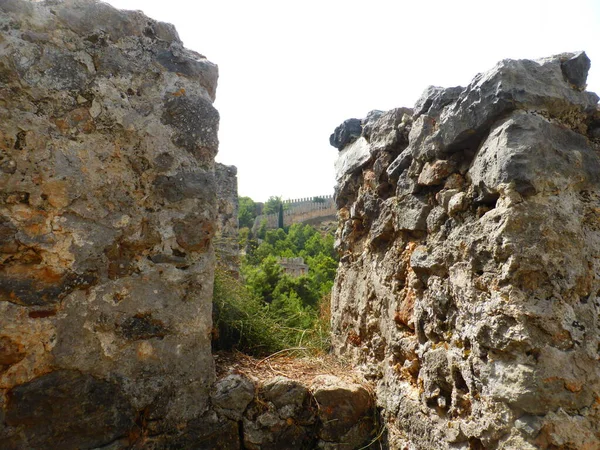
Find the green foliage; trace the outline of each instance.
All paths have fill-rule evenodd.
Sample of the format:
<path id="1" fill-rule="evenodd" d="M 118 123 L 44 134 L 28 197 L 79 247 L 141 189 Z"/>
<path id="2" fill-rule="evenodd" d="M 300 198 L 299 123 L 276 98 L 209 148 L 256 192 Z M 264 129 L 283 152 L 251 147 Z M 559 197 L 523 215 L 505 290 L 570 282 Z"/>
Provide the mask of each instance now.
<path id="1" fill-rule="evenodd" d="M 314 280 L 309 276 L 291 277 L 287 275 L 282 275 L 274 288 L 273 294 L 273 298 L 277 299 L 281 297 L 288 298 L 293 295 L 299 299 L 303 306 L 315 307 L 320 297 L 320 292 L 318 286 L 315 286 Z"/>
<path id="2" fill-rule="evenodd" d="M 263 210 L 263 214 L 275 214 L 279 213 L 280 205 L 283 205 L 283 201 L 281 197 L 279 196 L 270 196 L 266 203 L 265 201 Z"/>
<path id="3" fill-rule="evenodd" d="M 263 219 L 260 223 L 260 225 L 258 229 L 256 234 L 259 239 L 264 239 L 266 235 L 267 231 L 267 223 L 266 219 Z"/>
<path id="4" fill-rule="evenodd" d="M 278 213 L 278 228 L 284 228 L 284 210 L 283 203 L 280 203 Z"/>
<path id="5" fill-rule="evenodd" d="M 234 349 L 259 356 L 273 353 L 288 348 L 301 347 L 314 354 L 322 353 L 329 347 L 329 331 L 328 320 L 318 317 L 315 310 L 302 306 L 301 300 L 294 294 L 279 297 L 270 305 L 251 293 L 242 282 L 223 271 L 217 271 L 215 275 L 213 302 L 213 345 L 215 350 L 227 350 Z"/>
<path id="6" fill-rule="evenodd" d="M 246 280 L 246 285 L 253 295 L 263 300 L 267 303 L 271 303 L 273 299 L 273 294 L 282 277 L 282 270 L 275 257 L 268 252 L 258 267 L 254 266 L 243 266 L 243 274 Z M 270 251 L 267 247 L 261 245 L 256 251 Z"/>
<path id="7" fill-rule="evenodd" d="M 238 202 L 238 212 L 239 228 L 252 228 L 256 215 L 257 206 L 255 202 L 249 197 L 239 197 Z"/>
<path id="8" fill-rule="evenodd" d="M 241 249 L 246 249 L 251 239 L 251 232 L 250 228 L 246 227 L 242 227 L 244 228 L 239 228 L 238 233 L 238 242 Z"/>
<path id="9" fill-rule="evenodd" d="M 268 352 L 278 348 L 278 344 L 275 340 L 270 330 L 268 330 L 269 318 L 268 310 L 260 299 L 251 295 L 242 283 L 223 271 L 217 270 L 215 274 L 213 297 L 213 345 L 215 350 L 237 348 L 243 351 L 254 352 L 262 350 Z"/>
<path id="10" fill-rule="evenodd" d="M 240 238 L 244 240 L 246 252 L 241 268 L 243 283 L 218 272 L 215 281 L 215 312 L 214 323 L 219 337 L 216 342 L 218 348 L 234 348 L 254 354 L 270 353 L 287 348 L 300 346 L 310 348 L 314 353 L 326 350 L 329 344 L 329 319 L 323 311 L 327 311 L 334 279 L 338 263 L 337 256 L 333 249 L 334 237 L 330 234 L 322 234 L 309 225 L 293 224 L 289 229 L 263 230 L 261 240 L 255 240 L 250 231 L 241 233 Z M 285 273 L 278 262 L 278 257 L 302 257 L 309 268 L 308 274 L 295 278 Z"/>

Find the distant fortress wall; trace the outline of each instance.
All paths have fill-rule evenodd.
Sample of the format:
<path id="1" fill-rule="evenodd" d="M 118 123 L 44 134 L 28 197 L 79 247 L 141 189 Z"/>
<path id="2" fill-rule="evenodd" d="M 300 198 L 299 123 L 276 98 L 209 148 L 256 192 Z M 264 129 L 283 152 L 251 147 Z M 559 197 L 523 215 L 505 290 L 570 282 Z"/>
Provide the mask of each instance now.
<path id="1" fill-rule="evenodd" d="M 333 195 L 320 196 L 288 200 L 284 200 L 284 226 L 288 226 L 294 223 L 301 223 L 331 216 L 335 218 L 336 210 Z M 256 232 L 264 221 L 268 230 L 278 228 L 278 214 L 271 214 L 267 215 L 260 215 L 256 217 L 252 230 Z"/>

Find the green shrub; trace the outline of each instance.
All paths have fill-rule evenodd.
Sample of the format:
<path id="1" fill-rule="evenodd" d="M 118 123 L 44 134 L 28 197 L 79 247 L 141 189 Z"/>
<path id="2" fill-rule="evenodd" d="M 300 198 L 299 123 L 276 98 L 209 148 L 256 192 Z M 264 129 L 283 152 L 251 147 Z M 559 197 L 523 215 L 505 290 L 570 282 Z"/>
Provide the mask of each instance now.
<path id="1" fill-rule="evenodd" d="M 229 350 L 234 349 L 257 356 L 271 354 L 281 350 L 298 347 L 305 348 L 307 353 L 315 354 L 326 352 L 329 346 L 329 322 L 319 317 L 319 309 L 304 306 L 298 296 L 293 292 L 279 296 L 270 304 L 253 294 L 238 280 L 221 270 L 216 270 L 213 299 L 213 345 L 215 350 Z"/>

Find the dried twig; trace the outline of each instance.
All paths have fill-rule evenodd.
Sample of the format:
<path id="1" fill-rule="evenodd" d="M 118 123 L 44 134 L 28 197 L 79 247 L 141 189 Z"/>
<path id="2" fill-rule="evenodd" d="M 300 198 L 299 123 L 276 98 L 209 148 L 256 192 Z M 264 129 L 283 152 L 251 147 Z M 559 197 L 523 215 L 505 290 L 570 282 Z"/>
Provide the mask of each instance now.
<path id="1" fill-rule="evenodd" d="M 292 347 L 290 348 L 284 349 L 276 352 L 264 358 L 258 362 L 257 362 L 255 366 L 257 367 L 264 362 L 278 355 L 286 352 L 303 350 L 307 350 L 307 348 L 305 347 Z"/>
<path id="2" fill-rule="evenodd" d="M 380 439 L 382 436 L 387 427 L 385 426 L 387 425 L 383 424 L 379 433 L 376 437 L 365 446 L 358 449 L 359 450 L 363 450 L 368 448 Z"/>
<path id="3" fill-rule="evenodd" d="M 277 370 L 274 368 L 272 366 L 270 362 L 267 363 L 269 367 L 274 373 L 284 376 L 288 378 L 290 378 L 289 375 L 281 371 Z"/>

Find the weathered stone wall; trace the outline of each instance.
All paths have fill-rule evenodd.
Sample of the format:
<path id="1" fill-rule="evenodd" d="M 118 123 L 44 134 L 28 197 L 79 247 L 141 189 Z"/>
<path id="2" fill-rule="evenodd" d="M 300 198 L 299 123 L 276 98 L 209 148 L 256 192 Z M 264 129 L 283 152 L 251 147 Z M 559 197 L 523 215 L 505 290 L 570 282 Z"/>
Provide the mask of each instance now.
<path id="1" fill-rule="evenodd" d="M 341 150 L 337 166 L 338 248 L 342 256 L 332 298 L 333 346 L 338 354 L 352 358 L 378 385 L 376 397 L 388 416 L 391 448 L 432 449 L 600 449 L 600 296 L 600 118 L 597 95 L 584 91 L 590 62 L 584 53 L 560 55 L 538 61 L 504 60 L 488 72 L 477 75 L 466 88 L 428 88 L 414 108 L 370 113 L 365 120 L 348 120 L 332 135 L 332 143 Z"/>
<path id="2" fill-rule="evenodd" d="M 179 448 L 271 450 L 289 449 L 298 450 L 324 449 L 329 450 L 361 448 L 376 440 L 379 426 L 372 394 L 361 385 L 330 375 L 317 376 L 309 383 L 301 382 L 280 376 L 260 382 L 238 374 L 230 374 L 216 383 L 211 399 L 213 405 L 212 420 L 204 420 L 194 440 L 190 440 L 188 434 L 176 442 Z"/>
<path id="3" fill-rule="evenodd" d="M 139 12 L 124 12 L 94 1 L 35 2 L 4 0 L 0 3 L 0 443 L 2 448 L 96 448 L 115 442 L 113 449 L 133 445 L 145 436 L 166 434 L 206 411 L 214 370 L 210 349 L 211 305 L 214 259 L 211 241 L 215 229 L 216 205 L 214 166 L 219 116 L 213 106 L 218 68 L 198 54 L 185 49 L 172 26 L 149 19 Z"/>
<path id="4" fill-rule="evenodd" d="M 285 201 L 286 207 L 284 210 L 284 225 L 289 226 L 295 223 L 309 223 L 314 224 L 328 219 L 335 220 L 336 212 L 336 206 L 331 196 L 322 196 L 322 202 L 316 202 L 311 200 L 295 201 Z M 268 214 L 266 215 L 258 215 L 255 219 L 252 231 L 256 232 L 264 222 L 266 225 L 267 229 L 277 229 L 279 222 L 279 214 Z"/>
<path id="5" fill-rule="evenodd" d="M 217 193 L 217 218 L 216 229 L 214 239 L 215 251 L 218 265 L 231 274 L 235 276 L 239 275 L 240 265 L 240 255 L 238 231 L 239 231 L 238 212 L 237 169 L 235 166 L 228 166 L 217 163 L 215 166 L 215 173 Z"/>

